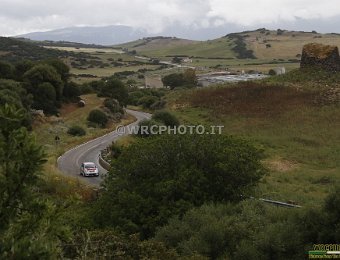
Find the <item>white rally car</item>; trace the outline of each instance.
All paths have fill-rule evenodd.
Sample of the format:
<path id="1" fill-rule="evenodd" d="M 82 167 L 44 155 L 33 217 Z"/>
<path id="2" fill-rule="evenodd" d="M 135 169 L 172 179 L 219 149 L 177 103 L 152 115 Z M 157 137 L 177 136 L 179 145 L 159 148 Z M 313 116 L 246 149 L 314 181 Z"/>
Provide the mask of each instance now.
<path id="1" fill-rule="evenodd" d="M 90 176 L 99 176 L 99 172 L 98 167 L 94 164 L 96 163 L 90 162 L 83 162 L 80 169 L 80 175 L 81 175 L 85 177 Z"/>

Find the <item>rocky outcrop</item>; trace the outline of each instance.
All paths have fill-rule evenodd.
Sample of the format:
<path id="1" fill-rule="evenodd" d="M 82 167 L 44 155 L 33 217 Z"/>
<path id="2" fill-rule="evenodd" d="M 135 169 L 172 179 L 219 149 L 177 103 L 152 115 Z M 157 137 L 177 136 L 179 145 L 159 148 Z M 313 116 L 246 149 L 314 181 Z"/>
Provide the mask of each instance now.
<path id="1" fill-rule="evenodd" d="M 303 48 L 300 67 L 302 68 L 311 67 L 320 67 L 326 70 L 331 71 L 340 71 L 340 60 L 338 48 L 337 46 L 333 46 L 314 43 L 309 43 L 311 44 L 306 44 Z"/>

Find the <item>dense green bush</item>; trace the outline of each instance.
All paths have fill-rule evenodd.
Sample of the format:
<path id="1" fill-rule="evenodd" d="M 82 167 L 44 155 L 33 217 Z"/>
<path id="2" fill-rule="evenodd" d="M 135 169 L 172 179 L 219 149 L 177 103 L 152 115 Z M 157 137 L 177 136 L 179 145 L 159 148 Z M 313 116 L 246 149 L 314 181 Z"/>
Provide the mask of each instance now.
<path id="1" fill-rule="evenodd" d="M 86 135 L 86 132 L 82 127 L 78 126 L 73 126 L 69 128 L 67 132 L 69 135 L 76 136 L 82 136 Z"/>
<path id="2" fill-rule="evenodd" d="M 105 190 L 94 208 L 94 219 L 102 227 L 110 226 L 129 233 L 141 232 L 143 237 L 150 237 L 157 228 L 165 224 L 171 216 L 184 214 L 188 209 L 201 205 L 206 202 L 214 202 L 239 201 L 259 180 L 265 172 L 260 161 L 262 157 L 261 153 L 250 144 L 242 140 L 220 135 L 161 135 L 154 138 L 144 138 L 124 149 L 120 157 L 112 163 L 112 168 L 108 176 L 105 180 Z"/>
<path id="3" fill-rule="evenodd" d="M 179 125 L 179 121 L 173 114 L 168 111 L 164 111 L 164 110 L 162 111 L 157 111 L 152 115 L 152 119 L 153 119 L 162 123 L 167 126 L 177 126 Z"/>
<path id="4" fill-rule="evenodd" d="M 33 106 L 34 108 L 43 110 L 45 114 L 56 114 L 57 112 L 56 96 L 56 92 L 54 87 L 50 84 L 50 83 L 47 82 L 40 84 L 35 88 L 33 95 L 34 93 L 34 99 Z"/>
<path id="5" fill-rule="evenodd" d="M 126 87 L 123 82 L 115 78 L 114 78 L 107 80 L 103 85 L 99 86 L 99 90 L 98 95 L 100 96 L 112 98 L 118 100 L 121 105 L 124 106 L 127 104 L 128 100 L 128 91 Z"/>
<path id="6" fill-rule="evenodd" d="M 96 124 L 102 126 L 100 127 L 105 127 L 108 121 L 107 115 L 102 111 L 97 109 L 91 111 L 88 117 L 88 121 Z"/>
<path id="7" fill-rule="evenodd" d="M 175 73 L 167 75 L 162 78 L 162 81 L 165 86 L 169 86 L 172 90 L 173 89 L 177 87 L 192 87 L 197 85 L 197 80 L 195 70 L 191 69 L 187 69 L 184 73 Z"/>
<path id="8" fill-rule="evenodd" d="M 159 98 L 158 98 L 154 96 L 144 96 L 138 100 L 138 105 L 141 105 L 142 107 L 147 109 L 151 108 L 151 107 L 154 103 L 158 102 Z"/>
<path id="9" fill-rule="evenodd" d="M 120 105 L 118 101 L 119 100 L 113 99 L 105 99 L 104 102 L 104 106 L 109 109 L 112 113 L 122 113 L 123 115 L 124 111 L 123 109 Z"/>
<path id="10" fill-rule="evenodd" d="M 0 61 L 0 79 L 12 79 L 14 77 L 15 73 L 15 69 L 13 65 L 7 62 Z"/>

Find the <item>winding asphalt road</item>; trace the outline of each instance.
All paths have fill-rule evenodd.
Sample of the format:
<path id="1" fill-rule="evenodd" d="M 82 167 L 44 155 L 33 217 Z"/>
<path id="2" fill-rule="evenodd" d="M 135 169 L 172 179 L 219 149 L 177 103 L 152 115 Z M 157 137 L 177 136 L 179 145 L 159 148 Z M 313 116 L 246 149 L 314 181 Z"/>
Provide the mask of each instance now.
<path id="1" fill-rule="evenodd" d="M 137 120 L 133 123 L 124 127 L 124 132 L 121 128 L 119 132 L 115 131 L 111 132 L 105 135 L 78 146 L 68 151 L 58 158 L 57 165 L 59 170 L 66 175 L 73 177 L 77 177 L 85 181 L 89 184 L 96 186 L 99 186 L 102 180 L 103 176 L 107 171 L 99 165 L 99 159 L 100 151 L 104 149 L 108 146 L 114 141 L 121 137 L 129 134 L 128 130 L 135 126 L 141 121 L 146 119 L 150 119 L 151 115 L 147 113 L 131 110 L 126 110 L 126 112 L 134 116 Z M 80 167 L 82 162 L 94 162 L 98 166 L 100 175 L 99 177 L 84 177 L 80 176 Z"/>

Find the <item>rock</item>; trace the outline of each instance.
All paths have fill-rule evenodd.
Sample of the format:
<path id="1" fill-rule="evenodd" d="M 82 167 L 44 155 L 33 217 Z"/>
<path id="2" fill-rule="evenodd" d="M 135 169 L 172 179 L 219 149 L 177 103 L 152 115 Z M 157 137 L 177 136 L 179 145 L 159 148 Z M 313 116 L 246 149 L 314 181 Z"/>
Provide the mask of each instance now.
<path id="1" fill-rule="evenodd" d="M 78 107 L 85 107 L 86 103 L 84 100 L 80 100 L 78 103 Z"/>
<path id="2" fill-rule="evenodd" d="M 300 66 L 301 68 L 312 67 L 319 67 L 329 71 L 340 71 L 340 60 L 338 48 L 337 46 L 333 46 L 314 43 L 306 44 L 303 48 L 301 61 Z"/>

